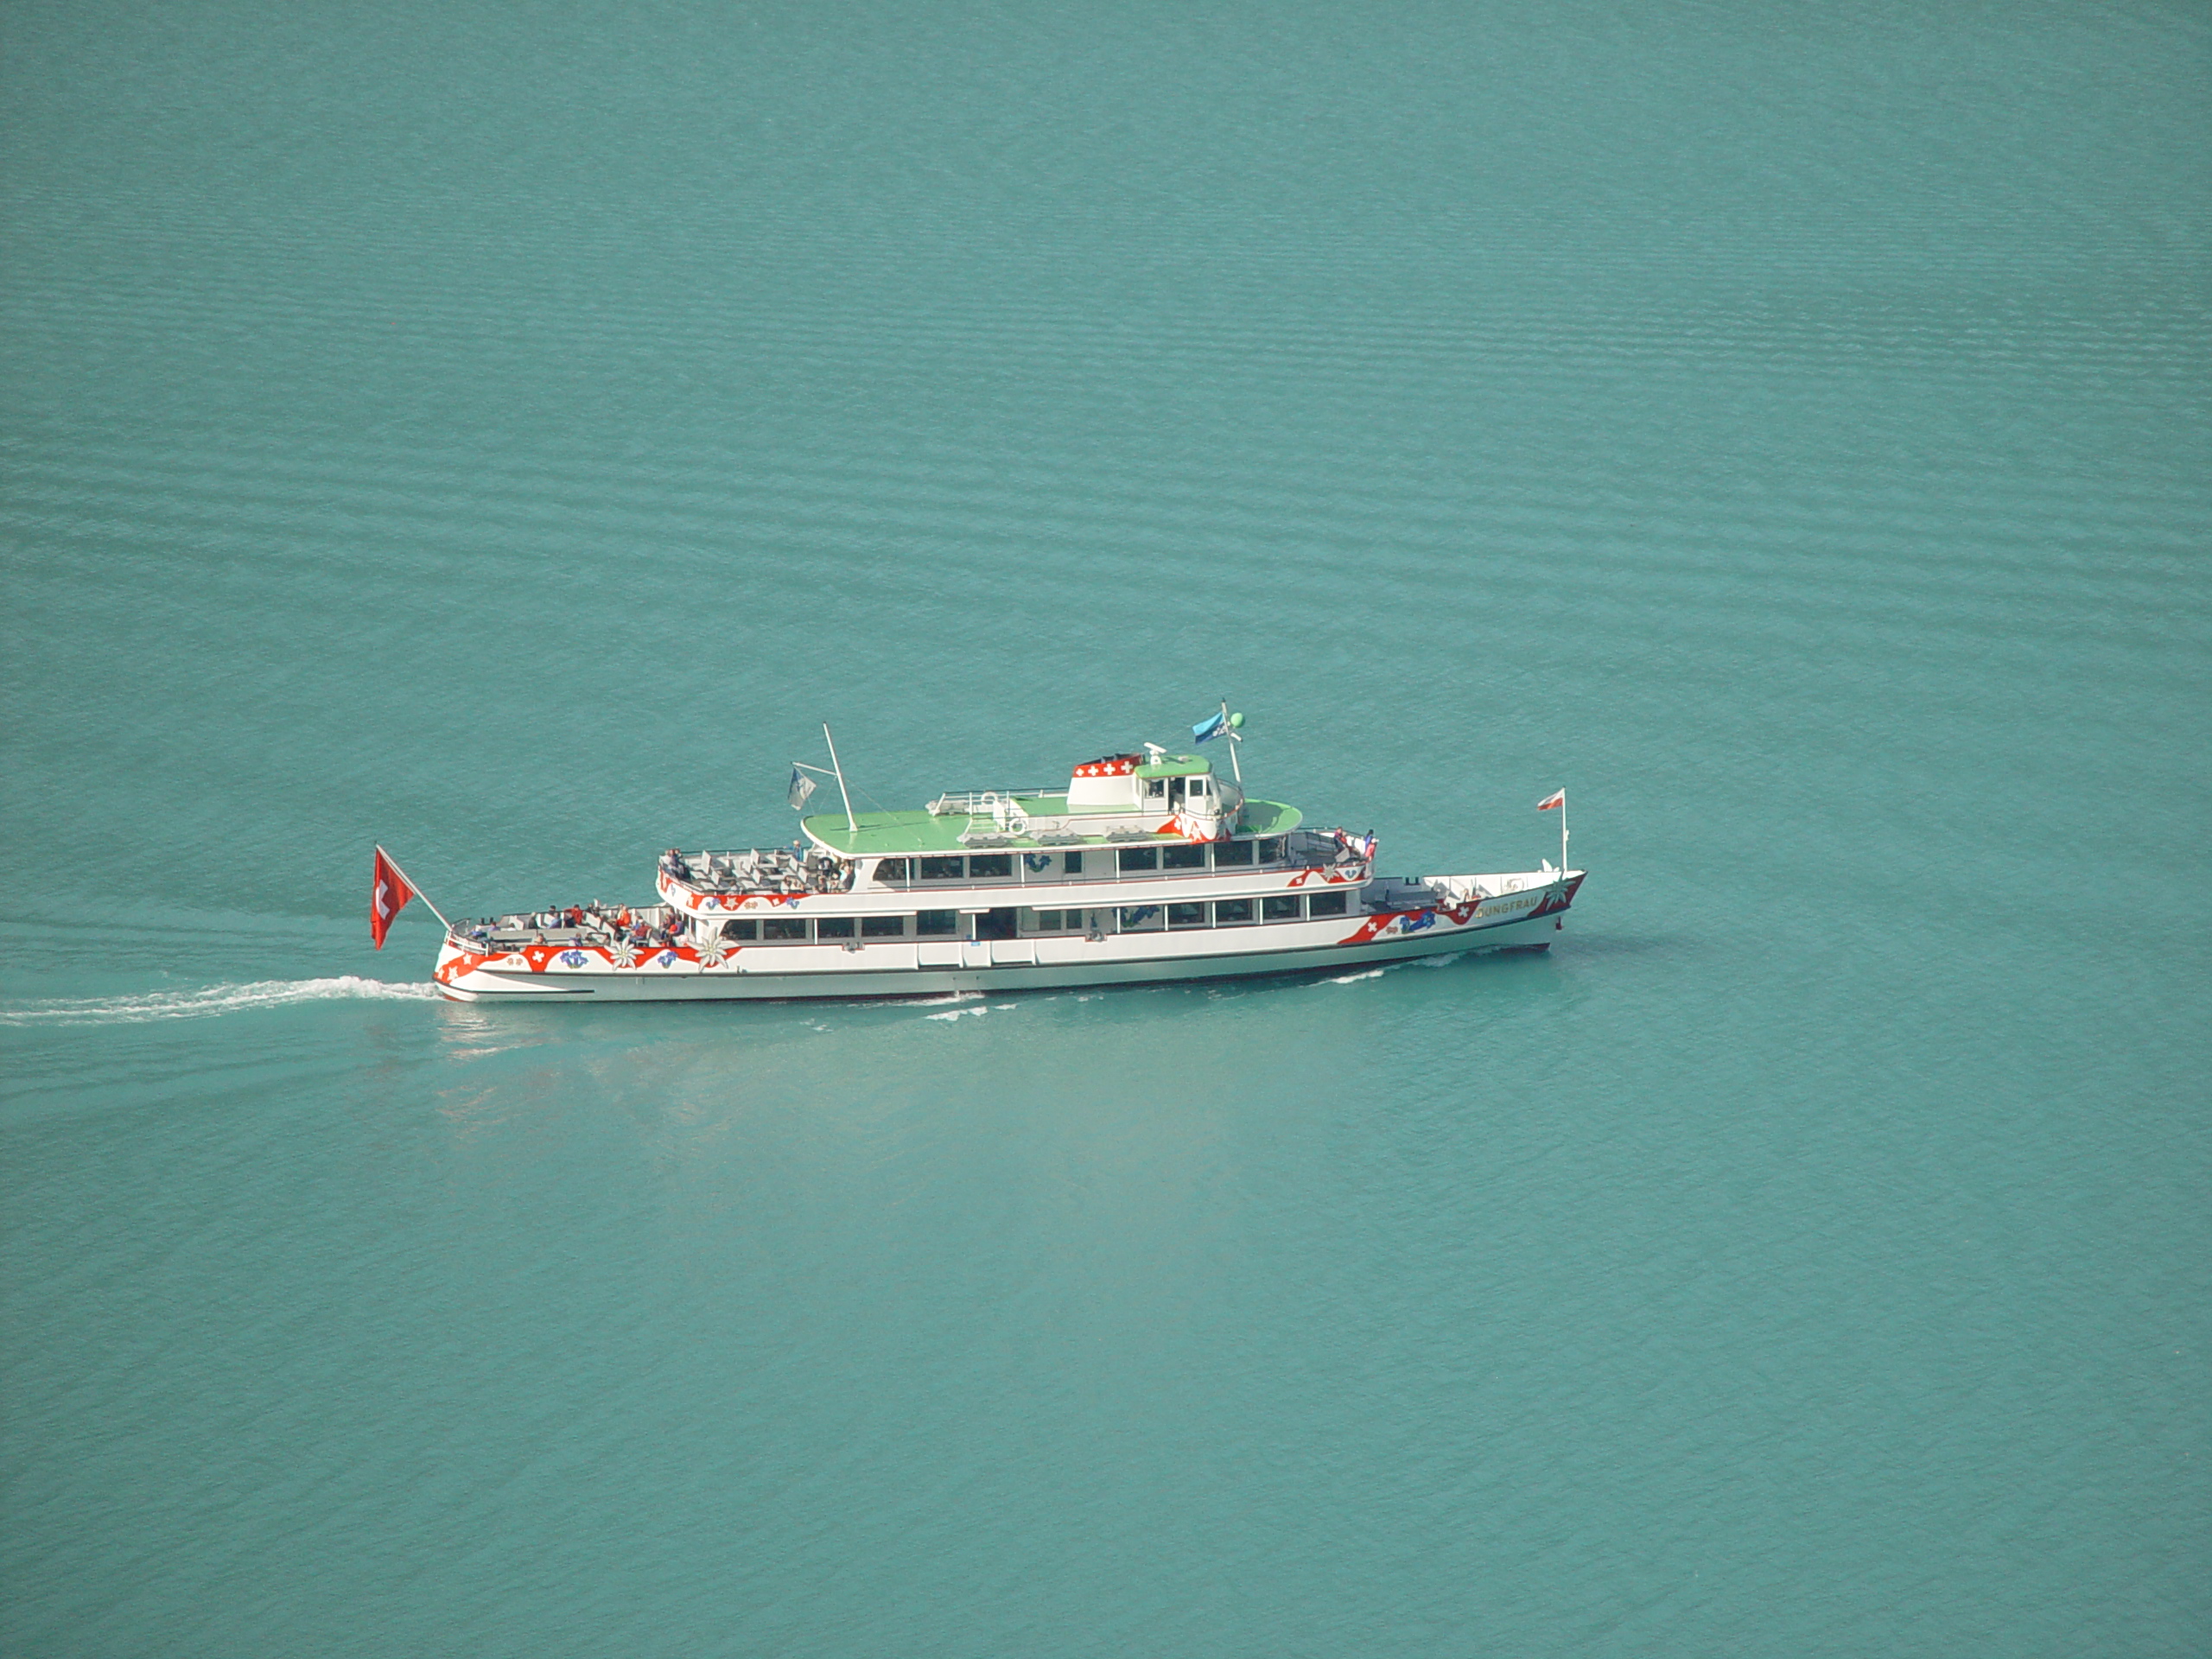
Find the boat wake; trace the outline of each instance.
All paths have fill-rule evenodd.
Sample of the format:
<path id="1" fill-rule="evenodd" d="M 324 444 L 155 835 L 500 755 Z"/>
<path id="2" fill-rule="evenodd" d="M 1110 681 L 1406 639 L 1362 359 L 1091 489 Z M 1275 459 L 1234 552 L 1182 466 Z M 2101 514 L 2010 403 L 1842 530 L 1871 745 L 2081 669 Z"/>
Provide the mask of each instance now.
<path id="1" fill-rule="evenodd" d="M 219 985 L 187 991 L 168 991 L 115 997 L 49 1000 L 0 1010 L 0 1026 L 67 1027 L 129 1024 L 206 1016 L 309 1001 L 350 999 L 434 1000 L 437 993 L 429 982 L 387 982 L 349 976 L 325 978 Z"/>
<path id="2" fill-rule="evenodd" d="M 1467 953 L 1463 951 L 1442 955 L 1399 959 L 1344 975 L 1334 976 L 1315 982 L 1320 984 L 1344 985 L 1376 979 L 1389 972 L 1405 969 L 1441 969 L 1461 960 Z"/>

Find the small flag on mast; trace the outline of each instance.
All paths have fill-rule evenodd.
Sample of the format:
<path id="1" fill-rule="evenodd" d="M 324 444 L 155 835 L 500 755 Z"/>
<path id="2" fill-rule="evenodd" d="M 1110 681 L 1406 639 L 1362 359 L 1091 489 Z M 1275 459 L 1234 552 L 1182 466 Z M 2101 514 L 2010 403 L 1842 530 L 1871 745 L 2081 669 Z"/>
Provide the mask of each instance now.
<path id="1" fill-rule="evenodd" d="M 390 924 L 416 892 L 379 845 L 375 849 L 372 902 L 371 925 L 374 948 L 382 949 Z"/>
<path id="2" fill-rule="evenodd" d="M 788 791 L 789 804 L 794 810 L 803 810 L 807 801 L 817 787 L 814 780 L 799 767 L 794 764 Z"/>
<path id="3" fill-rule="evenodd" d="M 1224 734 L 1230 730 L 1232 719 L 1224 709 L 1192 727 L 1194 742 L 1203 743 Z"/>
<path id="4" fill-rule="evenodd" d="M 1563 788 L 1537 804 L 1537 810 L 1563 810 L 1566 798 L 1566 791 Z"/>

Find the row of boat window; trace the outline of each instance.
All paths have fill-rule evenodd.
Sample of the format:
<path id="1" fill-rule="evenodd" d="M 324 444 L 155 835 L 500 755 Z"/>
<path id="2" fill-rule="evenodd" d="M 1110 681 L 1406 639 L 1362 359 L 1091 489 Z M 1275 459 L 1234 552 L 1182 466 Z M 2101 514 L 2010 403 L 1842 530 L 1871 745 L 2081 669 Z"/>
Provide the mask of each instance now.
<path id="1" fill-rule="evenodd" d="M 1283 856 L 1284 837 L 1268 837 L 1211 843 L 1125 846 L 1116 849 L 1116 868 L 1121 872 L 1247 868 L 1279 862 Z M 880 882 L 1003 880 L 1014 874 L 1013 853 L 879 859 L 873 874 Z M 1057 858 L 1059 872 L 1071 876 L 1086 874 L 1086 853 L 1079 849 L 1060 854 L 1022 854 L 1028 874 L 1042 875 L 1052 871 Z"/>
<path id="2" fill-rule="evenodd" d="M 1281 895 L 1204 902 L 1084 909 L 1020 911 L 1020 932 L 1024 935 L 1088 931 L 1092 917 L 1102 929 L 1110 925 L 1115 931 L 1182 931 L 1338 917 L 1349 913 L 1349 895 L 1340 892 L 1309 895 Z M 727 920 L 720 930 L 724 939 L 741 942 L 840 943 L 863 938 L 952 938 L 963 935 L 962 913 L 952 910 L 931 910 L 906 915 L 823 918 L 778 917 Z"/>

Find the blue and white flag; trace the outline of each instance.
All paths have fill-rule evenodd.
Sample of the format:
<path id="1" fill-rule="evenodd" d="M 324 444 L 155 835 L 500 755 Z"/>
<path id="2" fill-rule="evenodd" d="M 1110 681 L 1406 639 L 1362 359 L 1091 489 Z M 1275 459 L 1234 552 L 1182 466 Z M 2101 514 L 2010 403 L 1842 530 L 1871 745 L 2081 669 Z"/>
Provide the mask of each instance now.
<path id="1" fill-rule="evenodd" d="M 1224 734 L 1230 729 L 1230 718 L 1225 711 L 1219 711 L 1192 727 L 1192 735 L 1195 742 L 1201 743 Z"/>
<path id="2" fill-rule="evenodd" d="M 794 765 L 788 792 L 789 804 L 793 810 L 803 810 L 807 800 L 816 788 L 814 780 Z"/>

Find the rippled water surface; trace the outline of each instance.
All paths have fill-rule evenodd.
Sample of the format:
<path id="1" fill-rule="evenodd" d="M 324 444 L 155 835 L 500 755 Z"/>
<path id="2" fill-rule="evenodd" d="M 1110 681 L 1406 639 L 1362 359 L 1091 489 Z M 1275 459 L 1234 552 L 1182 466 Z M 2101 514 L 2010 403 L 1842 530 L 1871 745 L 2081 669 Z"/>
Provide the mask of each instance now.
<path id="1" fill-rule="evenodd" d="M 2202 1653 L 2212 1641 L 2212 24 L 2190 5 L 1505 7 L 251 7 L 13 5 L 0 48 L 0 1647 L 17 1654 Z M 830 719 L 866 802 L 1052 775 L 1113 745 L 1173 736 L 1224 696 L 1248 713 L 1255 788 L 1380 836 L 1389 869 L 1502 869 L 1557 851 L 1539 796 L 1567 785 L 1588 886 L 1550 954 L 1305 981 L 878 1007 L 494 1009 L 427 996 L 433 926 L 411 911 L 378 955 L 363 926 L 370 842 L 383 840 L 448 911 L 645 896 L 657 848 L 788 839 L 782 781 Z"/>

